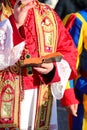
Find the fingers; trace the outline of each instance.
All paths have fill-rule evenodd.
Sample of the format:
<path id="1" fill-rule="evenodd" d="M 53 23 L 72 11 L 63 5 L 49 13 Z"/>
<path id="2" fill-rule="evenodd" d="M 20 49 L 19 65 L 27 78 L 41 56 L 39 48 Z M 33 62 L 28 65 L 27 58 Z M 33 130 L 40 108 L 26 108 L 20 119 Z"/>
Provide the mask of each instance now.
<path id="1" fill-rule="evenodd" d="M 21 0 L 23 4 L 32 3 L 34 3 L 34 0 Z"/>
<path id="2" fill-rule="evenodd" d="M 73 116 L 77 117 L 77 114 L 78 104 L 73 104 L 73 105 L 66 107 L 67 111 L 73 115 Z"/>
<path id="3" fill-rule="evenodd" d="M 44 67 L 44 64 L 41 64 L 41 65 L 37 67 L 32 67 L 41 74 L 47 74 L 48 73 L 48 69 L 45 65 Z"/>
<path id="4" fill-rule="evenodd" d="M 19 6 L 23 3 L 21 1 L 18 1 L 17 5 Z"/>
<path id="5" fill-rule="evenodd" d="M 48 74 L 51 70 L 52 72 L 53 67 L 54 67 L 53 63 L 43 63 L 39 66 L 41 67 L 33 67 L 35 70 L 42 74 Z"/>
<path id="6" fill-rule="evenodd" d="M 21 0 L 17 0 L 16 4 L 19 6 L 26 5 L 27 4 L 31 4 L 29 5 L 34 4 L 33 0 L 24 0 L 26 1 Z"/>
<path id="7" fill-rule="evenodd" d="M 72 110 L 72 112 L 73 116 L 77 117 L 77 110 L 73 109 L 75 110 Z"/>
<path id="8" fill-rule="evenodd" d="M 40 67 L 33 67 L 35 70 L 41 74 L 47 74 L 48 73 L 47 69 Z"/>
<path id="9" fill-rule="evenodd" d="M 29 1 L 25 0 L 26 1 L 21 0 L 17 0 L 15 6 L 17 7 L 15 8 L 20 8 L 20 9 L 24 7 L 27 7 L 28 5 L 29 9 L 34 7 L 35 6 L 33 0 L 27 0 Z"/>
<path id="10" fill-rule="evenodd" d="M 77 117 L 77 114 L 78 104 L 75 104 L 74 107 L 74 111 L 73 115 Z"/>

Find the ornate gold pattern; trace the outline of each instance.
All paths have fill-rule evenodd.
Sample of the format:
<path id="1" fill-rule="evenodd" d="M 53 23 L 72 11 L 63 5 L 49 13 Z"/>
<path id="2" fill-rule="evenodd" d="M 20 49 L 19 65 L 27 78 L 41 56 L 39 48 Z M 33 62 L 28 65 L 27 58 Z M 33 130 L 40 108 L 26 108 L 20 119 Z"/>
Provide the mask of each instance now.
<path id="1" fill-rule="evenodd" d="M 38 104 L 38 108 L 37 115 L 39 116 L 36 116 L 36 129 L 39 130 L 49 130 L 50 114 L 51 116 L 50 111 L 51 113 L 52 101 L 53 98 L 51 92 L 50 87 L 45 85 L 41 85 L 40 87 L 39 94 Z"/>
<path id="2" fill-rule="evenodd" d="M 40 10 L 37 8 L 39 8 L 39 4 L 34 10 L 36 27 L 37 31 L 38 38 L 39 54 L 41 56 L 47 55 L 49 53 L 55 52 L 56 50 L 58 38 L 58 25 L 54 16 L 53 12 L 54 11 L 50 9 L 43 6 L 43 3 L 41 8 L 40 6 Z M 51 93 L 50 86 L 45 85 L 41 84 L 39 88 L 39 92 L 37 108 L 36 119 L 35 126 L 35 130 L 49 130 L 50 118 L 52 106 L 52 102 L 53 98 Z"/>
<path id="3" fill-rule="evenodd" d="M 21 83 L 22 85 L 21 78 L 22 78 L 20 74 L 21 73 L 19 69 L 18 70 L 19 66 L 18 68 L 17 65 L 15 69 L 11 69 L 14 67 L 10 68 L 12 67 L 5 69 L 5 70 L 0 72 L 0 119 L 1 123 L 0 124 L 0 128 L 4 128 L 8 127 L 9 128 L 11 127 L 14 128 L 12 127 L 16 128 L 14 127 L 18 128 L 19 126 L 19 119 L 20 109 L 19 111 L 20 105 L 20 96 L 22 87 Z"/>
<path id="4" fill-rule="evenodd" d="M 41 10 L 40 12 L 39 9 L 36 7 L 34 10 L 35 16 L 36 26 L 38 37 L 39 50 L 40 56 L 43 56 L 49 53 L 54 52 L 55 52 L 57 46 L 58 36 L 58 23 L 56 21 L 55 17 L 53 13 L 53 10 L 45 7 L 43 9 L 43 3 L 41 8 Z M 41 11 L 44 13 L 42 13 L 40 14 Z"/>

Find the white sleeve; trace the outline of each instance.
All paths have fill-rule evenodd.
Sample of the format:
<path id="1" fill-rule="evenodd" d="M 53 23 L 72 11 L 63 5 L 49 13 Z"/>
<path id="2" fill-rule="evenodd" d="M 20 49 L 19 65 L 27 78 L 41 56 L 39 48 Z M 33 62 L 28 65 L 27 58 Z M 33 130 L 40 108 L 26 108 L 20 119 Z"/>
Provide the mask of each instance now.
<path id="1" fill-rule="evenodd" d="M 68 63 L 68 62 L 63 59 L 59 62 L 56 62 L 57 66 L 58 73 L 60 78 L 60 81 L 58 82 L 52 83 L 51 88 L 52 93 L 54 98 L 59 99 L 61 99 L 63 96 L 66 86 L 67 83 L 71 73 L 71 69 Z"/>
<path id="2" fill-rule="evenodd" d="M 6 20 L 0 22 L 0 70 L 2 70 L 10 66 L 15 64 L 19 59 L 24 48 L 25 43 L 24 41 L 15 46 L 14 47 L 13 38 L 13 30 L 10 22 L 7 18 Z"/>

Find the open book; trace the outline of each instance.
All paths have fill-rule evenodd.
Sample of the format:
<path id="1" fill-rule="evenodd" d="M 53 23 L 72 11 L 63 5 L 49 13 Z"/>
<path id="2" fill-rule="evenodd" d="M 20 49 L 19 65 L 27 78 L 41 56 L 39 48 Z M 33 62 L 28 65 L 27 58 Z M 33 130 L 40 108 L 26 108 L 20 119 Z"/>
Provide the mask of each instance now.
<path id="1" fill-rule="evenodd" d="M 39 66 L 43 63 L 47 63 L 56 62 L 60 62 L 63 56 L 61 53 L 57 52 L 49 54 L 46 55 L 46 56 L 34 58 L 25 58 L 23 62 L 21 62 L 21 67 L 30 66 Z"/>

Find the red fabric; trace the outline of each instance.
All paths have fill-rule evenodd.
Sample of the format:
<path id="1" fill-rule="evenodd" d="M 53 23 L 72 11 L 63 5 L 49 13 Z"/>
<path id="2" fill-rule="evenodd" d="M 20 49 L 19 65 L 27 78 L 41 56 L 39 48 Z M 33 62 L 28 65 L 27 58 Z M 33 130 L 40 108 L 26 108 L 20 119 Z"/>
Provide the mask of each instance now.
<path id="1" fill-rule="evenodd" d="M 64 55 L 64 59 L 69 63 L 72 70 L 71 78 L 75 78 L 77 73 L 76 74 L 75 66 L 76 61 L 77 51 L 69 34 L 63 25 L 62 22 L 59 17 L 55 14 L 54 14 L 56 18 L 56 22 L 58 22 L 58 43 L 56 51 L 57 51 L 63 54 Z M 38 51 L 38 45 L 37 38 L 38 40 L 37 36 L 36 27 L 34 15 L 33 9 L 30 9 L 24 23 L 23 28 L 20 29 L 20 33 L 23 38 L 25 39 L 26 43 L 25 50 L 26 48 L 27 49 L 27 53 L 26 50 L 23 51 L 23 55 L 27 54 L 26 53 L 30 54 L 31 57 L 37 57 L 39 56 Z M 23 79 L 24 89 L 31 89 L 37 87 L 39 87 L 40 82 L 40 78 L 44 80 L 44 81 L 42 82 L 47 81 L 40 77 L 43 76 L 41 75 L 39 76 L 37 72 L 35 70 L 34 73 L 32 76 L 27 76 L 24 72 L 23 75 Z M 17 31 L 16 26 L 14 25 L 15 23 L 13 18 L 12 20 L 10 16 L 11 23 L 13 27 L 14 31 L 13 33 L 14 39 L 14 43 L 17 44 L 22 40 L 22 39 Z M 52 80 L 50 82 L 51 84 L 54 80 L 55 82 L 59 81 L 57 67 L 55 70 L 55 74 L 53 76 Z M 45 8 L 41 8 L 42 10 Z M 45 77 L 46 79 L 46 76 Z"/>
<path id="2" fill-rule="evenodd" d="M 74 89 L 72 88 L 69 89 L 66 89 L 63 97 L 61 100 L 62 106 L 69 106 L 73 104 L 78 104 L 80 102 L 76 99 Z"/>
<path id="3" fill-rule="evenodd" d="M 15 20 L 13 15 L 12 14 L 9 18 L 10 21 L 13 28 L 13 38 L 14 46 L 18 44 L 23 41 L 25 40 L 23 39 L 18 31 L 18 30 L 15 24 Z"/>
<path id="4" fill-rule="evenodd" d="M 12 8 L 13 8 L 16 1 L 17 0 L 9 0 L 12 6 Z"/>
<path id="5" fill-rule="evenodd" d="M 68 130 L 72 130 L 72 117 L 73 115 L 72 114 L 68 114 L 69 128 L 71 128 Z"/>
<path id="6" fill-rule="evenodd" d="M 70 77 L 70 79 L 76 78 L 77 76 L 76 65 L 77 57 L 77 53 L 78 53 L 76 48 L 73 42 L 73 40 L 70 35 L 68 31 L 66 29 L 62 24 L 63 24 L 61 20 L 57 17 L 57 20 L 59 24 L 58 29 L 59 30 L 58 35 L 59 33 L 58 38 L 59 36 L 57 51 L 63 54 L 64 55 L 64 59 L 68 62 L 72 70 Z"/>
<path id="7" fill-rule="evenodd" d="M 55 61 L 53 64 L 54 64 L 54 67 L 51 73 L 48 74 L 43 76 L 40 76 L 41 81 L 46 84 L 50 84 L 56 82 L 57 82 L 61 79 L 60 78 L 58 74 L 58 72 Z"/>
<path id="8" fill-rule="evenodd" d="M 73 24 L 76 18 L 76 15 L 74 13 L 72 16 L 71 14 L 65 26 L 68 31 L 69 31 Z"/>

